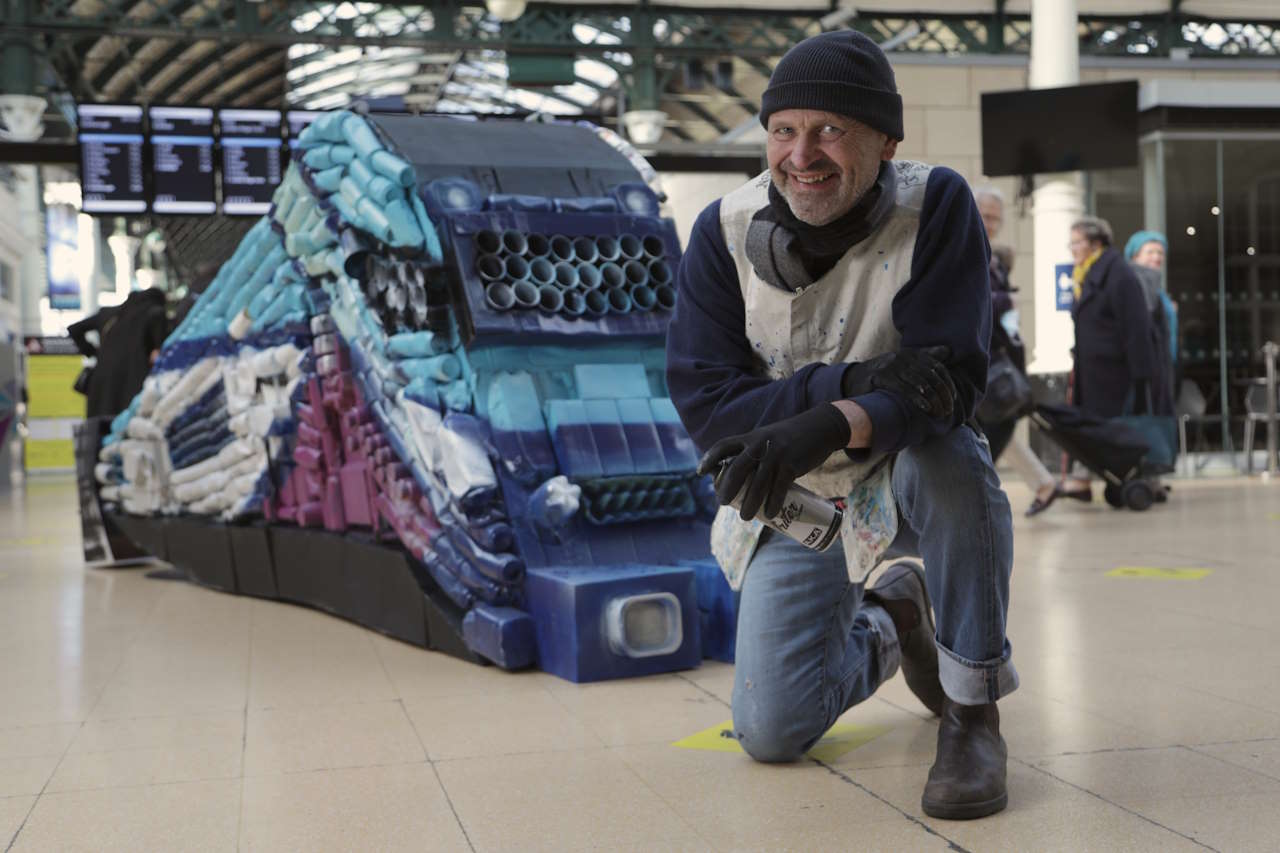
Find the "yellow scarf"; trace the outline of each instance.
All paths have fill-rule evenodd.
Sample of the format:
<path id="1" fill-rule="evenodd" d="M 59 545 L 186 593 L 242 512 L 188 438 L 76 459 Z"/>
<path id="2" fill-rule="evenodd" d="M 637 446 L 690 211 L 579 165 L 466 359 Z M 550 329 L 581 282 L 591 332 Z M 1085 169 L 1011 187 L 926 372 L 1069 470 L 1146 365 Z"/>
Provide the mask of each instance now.
<path id="1" fill-rule="evenodd" d="M 1074 285 L 1073 289 L 1074 297 L 1077 301 L 1081 298 L 1083 282 L 1092 266 L 1098 260 L 1104 249 L 1098 248 L 1081 263 L 1073 267 L 1072 278 Z"/>

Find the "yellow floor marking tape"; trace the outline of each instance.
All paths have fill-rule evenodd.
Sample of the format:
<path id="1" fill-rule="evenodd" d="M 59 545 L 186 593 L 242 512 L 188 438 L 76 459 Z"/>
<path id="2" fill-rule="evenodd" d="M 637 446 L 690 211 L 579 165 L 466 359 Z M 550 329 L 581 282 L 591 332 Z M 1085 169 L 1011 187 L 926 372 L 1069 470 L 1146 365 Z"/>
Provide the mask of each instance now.
<path id="1" fill-rule="evenodd" d="M 888 732 L 891 727 L 875 725 L 861 725 L 837 723 L 807 754 L 821 761 L 832 761 Z M 743 752 L 740 744 L 732 735 L 733 725 L 731 719 L 689 736 L 671 745 L 680 748 L 722 752 Z"/>
<path id="2" fill-rule="evenodd" d="M 1166 568 L 1139 566 L 1117 567 L 1105 575 L 1109 577 L 1120 577 L 1149 578 L 1175 580 L 1199 580 L 1212 573 L 1212 569 L 1202 568 Z"/>

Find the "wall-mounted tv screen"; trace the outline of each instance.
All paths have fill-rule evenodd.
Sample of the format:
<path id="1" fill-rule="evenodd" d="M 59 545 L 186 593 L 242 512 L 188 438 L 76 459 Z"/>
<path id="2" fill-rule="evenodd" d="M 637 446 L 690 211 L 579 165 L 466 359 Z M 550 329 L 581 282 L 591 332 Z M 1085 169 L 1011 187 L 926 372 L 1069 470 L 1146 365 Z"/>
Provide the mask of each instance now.
<path id="1" fill-rule="evenodd" d="M 152 210 L 157 213 L 172 214 L 207 214 L 216 212 L 214 162 L 213 110 L 209 108 L 153 106 L 148 108 L 153 163 Z"/>
<path id="2" fill-rule="evenodd" d="M 262 215 L 269 210 L 272 197 L 282 178 L 282 113 L 274 110 L 244 109 L 219 109 L 218 114 L 220 132 L 222 168 L 222 211 L 228 214 Z"/>
<path id="3" fill-rule="evenodd" d="M 981 97 L 983 174 L 990 176 L 1023 175 L 1136 166 L 1138 159 L 1138 85 L 1136 81 L 1119 82 L 1058 88 L 985 93 Z"/>
<path id="4" fill-rule="evenodd" d="M 83 212 L 103 214 L 144 213 L 147 206 L 144 179 L 143 152 L 144 145 L 143 108 L 138 105 L 86 104 L 77 104 L 78 130 Z"/>

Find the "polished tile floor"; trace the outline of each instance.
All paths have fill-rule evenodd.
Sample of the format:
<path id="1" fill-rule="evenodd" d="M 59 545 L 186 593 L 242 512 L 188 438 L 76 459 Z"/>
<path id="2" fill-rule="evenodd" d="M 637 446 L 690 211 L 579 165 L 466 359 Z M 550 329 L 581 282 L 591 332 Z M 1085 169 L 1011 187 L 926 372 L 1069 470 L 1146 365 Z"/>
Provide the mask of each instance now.
<path id="1" fill-rule="evenodd" d="M 711 729 L 703 744 L 726 746 L 714 728 L 729 719 L 732 667 L 721 665 L 641 680 L 577 686 L 540 673 L 507 674 L 418 650 L 320 613 L 144 577 L 145 570 L 85 570 L 80 562 L 74 491 L 70 480 L 36 480 L 0 499 L 0 848 L 15 850 L 741 850 L 1275 850 L 1280 848 L 1280 645 L 1275 642 L 1280 590 L 1280 485 L 1240 480 L 1178 483 L 1171 503 L 1142 515 L 1064 501 L 1033 522 L 1018 518 L 1010 635 L 1024 686 L 1001 705 L 1010 751 L 1010 806 L 1003 815 L 967 824 L 923 818 L 918 803 L 937 729 L 898 678 L 843 718 L 847 741 L 793 766 L 757 766 L 740 753 L 674 747 L 674 741 Z M 1010 487 L 1017 511 L 1029 502 L 1025 489 Z"/>

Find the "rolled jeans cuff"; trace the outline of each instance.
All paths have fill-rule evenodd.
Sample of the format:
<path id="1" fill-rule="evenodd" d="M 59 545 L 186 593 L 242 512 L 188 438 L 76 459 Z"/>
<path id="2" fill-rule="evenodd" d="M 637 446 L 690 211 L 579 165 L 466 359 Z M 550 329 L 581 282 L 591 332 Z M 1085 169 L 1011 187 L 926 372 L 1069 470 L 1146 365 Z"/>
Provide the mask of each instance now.
<path id="1" fill-rule="evenodd" d="M 880 678 L 878 683 L 883 683 L 895 675 L 900 666 L 901 650 L 896 629 L 888 612 L 879 605 L 864 603 L 860 611 L 860 615 L 865 615 L 877 641 L 875 645 Z"/>
<path id="2" fill-rule="evenodd" d="M 1007 648 L 1004 657 L 977 662 L 970 661 L 955 654 L 937 643 L 940 682 L 946 695 L 954 702 L 964 705 L 980 705 L 994 702 L 1014 691 L 1019 686 L 1019 677 L 1010 659 Z"/>

